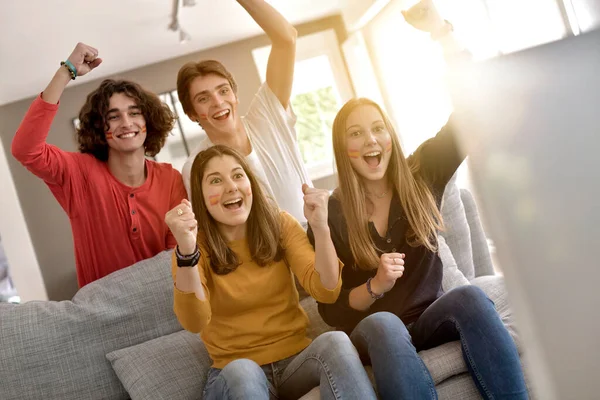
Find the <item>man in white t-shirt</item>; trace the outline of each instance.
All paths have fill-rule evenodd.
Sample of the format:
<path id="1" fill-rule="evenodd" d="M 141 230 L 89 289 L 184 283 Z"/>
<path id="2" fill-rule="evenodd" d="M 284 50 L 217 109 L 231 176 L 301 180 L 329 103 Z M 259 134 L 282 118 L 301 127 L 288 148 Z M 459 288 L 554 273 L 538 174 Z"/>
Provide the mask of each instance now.
<path id="1" fill-rule="evenodd" d="M 183 167 L 182 174 L 189 198 L 192 199 L 190 176 L 193 161 L 199 152 L 217 144 L 223 144 L 234 148 L 246 156 L 251 167 L 281 208 L 288 212 L 305 226 L 306 222 L 303 211 L 302 183 L 312 185 L 298 149 L 294 126 L 296 119 L 290 105 L 295 56 L 296 29 L 278 12 L 263 0 L 237 0 L 261 27 L 271 40 L 272 47 L 267 66 L 266 82 L 261 85 L 245 116 L 238 115 L 237 85 L 233 77 L 220 62 L 211 60 L 188 63 L 181 68 L 178 74 L 177 85 L 178 95 L 184 111 L 189 118 L 201 125 L 208 137 L 193 150 Z"/>

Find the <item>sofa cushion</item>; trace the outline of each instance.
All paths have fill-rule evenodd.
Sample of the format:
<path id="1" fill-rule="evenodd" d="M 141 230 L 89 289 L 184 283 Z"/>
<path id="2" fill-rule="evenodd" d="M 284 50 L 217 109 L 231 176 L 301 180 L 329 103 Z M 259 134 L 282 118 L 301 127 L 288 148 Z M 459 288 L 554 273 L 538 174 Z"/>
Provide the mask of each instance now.
<path id="1" fill-rule="evenodd" d="M 465 209 L 461 199 L 460 192 L 456 184 L 456 179 L 457 175 L 455 174 L 446 186 L 443 198 L 441 210 L 445 228 L 440 234 L 443 236 L 455 259 L 458 267 L 469 281 L 475 277 L 470 229 L 466 217 Z"/>
<path id="2" fill-rule="evenodd" d="M 438 235 L 438 253 L 443 265 L 442 289 L 447 292 L 457 287 L 469 284 L 469 281 L 458 267 L 456 261 L 453 256 L 451 251 L 442 235 Z"/>
<path id="3" fill-rule="evenodd" d="M 173 283 L 170 275 L 170 253 L 164 252 L 152 258 L 115 272 L 80 289 L 71 301 L 34 301 L 19 305 L 0 303 L 0 399 L 6 400 L 41 399 L 126 399 L 128 396 L 105 355 L 114 350 L 128 347 L 181 330 L 180 326 L 172 310 Z"/>
<path id="4" fill-rule="evenodd" d="M 163 399 L 168 400 L 201 399 L 208 372 L 212 364 L 210 357 L 199 335 L 184 330 L 154 339 L 140 344 L 109 353 L 106 357 L 110 361 L 120 380 L 133 400 L 144 400 Z"/>

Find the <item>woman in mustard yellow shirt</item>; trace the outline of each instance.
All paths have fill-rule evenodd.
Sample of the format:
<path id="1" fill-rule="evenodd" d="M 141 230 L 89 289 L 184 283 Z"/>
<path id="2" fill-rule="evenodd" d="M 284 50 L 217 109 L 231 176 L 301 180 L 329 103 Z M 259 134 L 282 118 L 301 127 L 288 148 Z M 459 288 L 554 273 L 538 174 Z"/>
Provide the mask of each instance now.
<path id="1" fill-rule="evenodd" d="M 193 164 L 191 174 L 192 204 L 186 200 L 166 214 L 165 220 L 178 242 L 173 260 L 174 310 L 183 328 L 193 332 L 199 332 L 213 361 L 204 392 L 204 399 L 239 399 L 298 398 L 319 384 L 322 399 L 375 399 L 375 394 L 356 351 L 346 334 L 341 332 L 327 332 L 312 342 L 306 335 L 308 319 L 300 305 L 294 282 L 294 274 L 305 290 L 321 303 L 334 303 L 338 297 L 341 285 L 341 267 L 330 236 L 327 220 L 328 191 L 303 186 L 306 219 L 310 222 L 316 239 L 314 251 L 301 225 L 289 213 L 283 212 L 268 198 L 242 155 L 231 148 L 218 145 L 199 153 Z"/>

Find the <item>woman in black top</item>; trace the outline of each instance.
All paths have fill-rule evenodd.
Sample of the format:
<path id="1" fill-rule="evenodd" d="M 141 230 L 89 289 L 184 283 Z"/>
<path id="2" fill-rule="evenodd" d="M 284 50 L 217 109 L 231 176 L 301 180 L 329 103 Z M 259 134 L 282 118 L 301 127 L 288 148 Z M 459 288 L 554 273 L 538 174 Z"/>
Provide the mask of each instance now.
<path id="1" fill-rule="evenodd" d="M 493 304 L 478 287 L 467 285 L 444 293 L 441 286 L 443 270 L 442 263 L 437 253 L 437 233 L 443 226 L 440 208 L 445 186 L 464 159 L 456 145 L 451 121 L 433 138 L 426 141 L 410 157 L 405 158 L 391 123 L 380 107 L 369 99 L 353 99 L 344 105 L 336 117 L 333 127 L 333 144 L 338 174 L 339 186 L 329 201 L 329 223 L 331 234 L 338 256 L 345 266 L 342 272 L 342 291 L 335 304 L 319 304 L 319 311 L 325 322 L 349 333 L 361 356 L 372 364 L 378 391 L 382 399 L 414 399 L 437 398 L 434 382 L 417 352 L 456 340 L 460 340 L 465 361 L 479 391 L 484 398 L 524 399 L 528 396 L 516 346 L 499 317 Z"/>

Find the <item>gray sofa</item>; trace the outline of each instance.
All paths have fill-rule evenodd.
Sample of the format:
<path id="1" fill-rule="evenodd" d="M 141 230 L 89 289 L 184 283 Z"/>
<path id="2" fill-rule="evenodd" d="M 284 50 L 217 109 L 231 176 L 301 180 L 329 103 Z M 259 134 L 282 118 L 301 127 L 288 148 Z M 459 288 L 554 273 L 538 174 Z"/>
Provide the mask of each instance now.
<path id="1" fill-rule="evenodd" d="M 30 302 L 21 305 L 0 304 L 0 400 L 48 399 L 200 399 L 211 361 L 198 336 L 182 330 L 172 311 L 172 283 L 170 275 L 170 253 L 164 252 L 152 258 L 116 272 L 81 289 L 71 301 L 53 302 Z M 474 284 L 482 288 L 493 301 L 512 335 L 516 339 L 502 278 L 494 275 L 490 254 L 472 198 L 468 192 L 460 190 L 451 182 L 446 190 L 443 211 L 447 228 L 440 240 L 440 254 L 444 263 L 444 288 L 448 290 L 461 284 Z M 441 399 L 461 399 L 480 398 L 467 370 L 457 341 L 419 353 L 432 374 Z M 331 328 L 320 319 L 313 299 L 305 298 L 301 302 L 311 321 L 309 335 L 313 337 Z M 318 392 L 315 388 L 302 399 L 319 398 Z"/>

